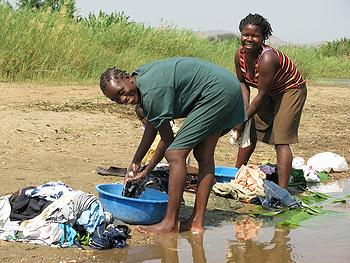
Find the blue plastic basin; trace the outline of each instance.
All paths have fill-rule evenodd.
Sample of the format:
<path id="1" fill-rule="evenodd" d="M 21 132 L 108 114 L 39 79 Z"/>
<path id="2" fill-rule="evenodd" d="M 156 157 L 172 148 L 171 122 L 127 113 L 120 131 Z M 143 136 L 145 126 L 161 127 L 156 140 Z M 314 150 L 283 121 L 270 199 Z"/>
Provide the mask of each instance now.
<path id="1" fill-rule="evenodd" d="M 114 218 L 118 219 L 129 224 L 154 224 L 160 222 L 164 218 L 168 201 L 168 195 L 160 191 L 154 189 L 148 188 L 141 194 L 140 199 L 130 198 L 122 196 L 122 192 L 124 185 L 120 184 L 98 184 L 96 188 L 100 200 L 105 210 L 113 214 Z"/>
<path id="2" fill-rule="evenodd" d="M 217 182 L 224 183 L 229 182 L 233 179 L 234 179 L 239 169 L 234 167 L 228 167 L 220 166 L 216 166 L 215 169 L 215 178 Z"/>

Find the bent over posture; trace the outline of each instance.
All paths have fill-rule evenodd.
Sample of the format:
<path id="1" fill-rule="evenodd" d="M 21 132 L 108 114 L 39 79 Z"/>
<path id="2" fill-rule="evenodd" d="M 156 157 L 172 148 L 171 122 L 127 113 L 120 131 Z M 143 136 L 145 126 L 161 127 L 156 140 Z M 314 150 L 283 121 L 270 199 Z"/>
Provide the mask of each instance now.
<path id="1" fill-rule="evenodd" d="M 133 177 L 128 180 L 148 175 L 164 155 L 169 164 L 169 186 L 168 190 L 169 198 L 165 218 L 158 224 L 147 226 L 141 226 L 137 229 L 142 232 L 163 233 L 179 231 L 178 220 L 181 201 L 186 181 L 186 158 L 192 149 L 199 166 L 198 187 L 194 209 L 190 218 L 180 226 L 182 230 L 190 230 L 194 232 L 202 232 L 204 228 L 204 215 L 214 176 L 214 151 L 219 137 L 235 126 L 244 122 L 246 117 L 243 100 L 238 80 L 229 71 L 216 65 L 200 59 L 179 57 L 164 59 L 140 66 L 130 74 L 124 71 L 113 68 L 108 69 L 101 75 L 100 86 L 105 96 L 120 104 L 138 104 L 142 109 L 147 121 L 143 136 L 129 168 Z M 158 130 L 161 138 L 154 155 L 144 170 L 139 171 L 141 161 L 150 147 L 156 135 Z M 182 125 L 174 138 L 170 122 L 177 118 L 185 118 Z"/>

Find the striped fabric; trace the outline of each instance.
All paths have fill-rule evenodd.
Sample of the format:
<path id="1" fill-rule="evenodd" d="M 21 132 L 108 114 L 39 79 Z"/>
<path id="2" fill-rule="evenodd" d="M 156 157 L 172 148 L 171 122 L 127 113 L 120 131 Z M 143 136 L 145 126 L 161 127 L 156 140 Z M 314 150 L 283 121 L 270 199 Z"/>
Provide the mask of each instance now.
<path id="1" fill-rule="evenodd" d="M 288 56 L 277 50 L 267 45 L 263 45 L 261 52 L 258 57 L 257 62 L 255 66 L 255 72 L 254 79 L 250 79 L 247 70 L 247 66 L 243 56 L 245 56 L 243 48 L 240 48 L 240 52 L 239 56 L 240 62 L 240 66 L 245 82 L 250 86 L 257 88 L 258 86 L 258 82 L 259 72 L 258 67 L 259 61 L 263 53 L 269 50 L 273 51 L 277 55 L 279 59 L 279 63 L 280 67 L 276 72 L 274 78 L 274 84 L 270 90 L 270 95 L 275 95 L 280 93 L 288 89 L 293 88 L 298 88 L 306 82 L 302 77 L 300 73 L 297 69 L 295 65 Z"/>

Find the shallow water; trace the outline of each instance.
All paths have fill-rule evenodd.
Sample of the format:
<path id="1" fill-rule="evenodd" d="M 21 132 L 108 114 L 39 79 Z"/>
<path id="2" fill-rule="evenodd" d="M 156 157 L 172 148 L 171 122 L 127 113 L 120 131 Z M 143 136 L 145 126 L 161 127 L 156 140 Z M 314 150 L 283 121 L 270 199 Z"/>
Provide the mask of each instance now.
<path id="1" fill-rule="evenodd" d="M 345 204 L 332 204 L 323 206 L 327 209 L 345 213 L 334 215 L 319 215 L 302 222 L 298 228 L 292 229 L 285 227 L 277 226 L 272 219 L 259 219 L 248 217 L 230 222 L 222 222 L 220 226 L 208 227 L 203 235 L 199 234 L 184 233 L 172 236 L 145 238 L 139 245 L 135 245 L 122 249 L 115 249 L 107 251 L 96 251 L 95 260 L 102 262 L 208 262 L 238 262 L 242 263 L 277 262 L 319 262 L 350 262 L 350 206 L 349 201 Z M 344 190 L 340 193 L 329 193 L 333 197 L 343 196 L 350 193 L 350 178 L 336 182 Z"/>

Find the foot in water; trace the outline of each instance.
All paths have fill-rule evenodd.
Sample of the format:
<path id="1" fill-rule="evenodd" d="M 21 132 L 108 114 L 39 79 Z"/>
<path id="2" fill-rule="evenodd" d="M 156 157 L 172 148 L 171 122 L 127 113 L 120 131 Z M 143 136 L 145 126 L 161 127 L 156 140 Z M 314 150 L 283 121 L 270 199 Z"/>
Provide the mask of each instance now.
<path id="1" fill-rule="evenodd" d="M 169 224 L 167 224 L 160 222 L 162 223 L 160 223 L 153 225 L 146 226 L 142 225 L 137 226 L 136 228 L 140 233 L 147 234 L 161 234 L 174 233 L 178 233 L 178 228 L 176 227 L 169 227 Z"/>
<path id="2" fill-rule="evenodd" d="M 196 224 L 190 219 L 188 219 L 188 220 L 180 222 L 179 231 L 182 232 L 190 231 L 191 232 L 194 234 L 198 233 L 202 233 L 204 232 L 204 228 L 202 224 Z"/>

